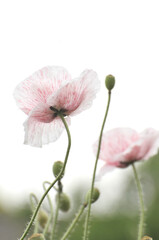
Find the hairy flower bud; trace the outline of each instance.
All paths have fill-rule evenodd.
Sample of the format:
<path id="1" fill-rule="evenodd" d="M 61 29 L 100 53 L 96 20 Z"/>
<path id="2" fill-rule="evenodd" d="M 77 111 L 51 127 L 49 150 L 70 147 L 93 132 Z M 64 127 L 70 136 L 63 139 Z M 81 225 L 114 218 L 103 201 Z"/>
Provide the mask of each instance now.
<path id="1" fill-rule="evenodd" d="M 38 218 L 39 224 L 40 224 L 42 228 L 44 228 L 48 220 L 48 213 L 47 215 L 46 211 L 42 210 L 40 210 L 38 214 Z"/>
<path id="2" fill-rule="evenodd" d="M 44 236 L 42 235 L 44 234 L 35 233 L 37 234 L 33 234 L 28 240 L 45 240 Z"/>
<path id="3" fill-rule="evenodd" d="M 145 236 L 141 239 L 144 240 L 154 240 L 152 238 L 148 236 Z"/>
<path id="4" fill-rule="evenodd" d="M 60 173 L 62 169 L 64 164 L 63 163 L 62 161 L 56 161 L 53 165 L 53 173 L 56 178 Z M 62 174 L 61 179 L 63 176 Z"/>
<path id="5" fill-rule="evenodd" d="M 115 77 L 112 75 L 108 75 L 107 77 L 106 75 L 105 82 L 106 88 L 110 91 L 114 88 L 115 82 Z"/>
<path id="6" fill-rule="evenodd" d="M 96 188 L 94 188 L 93 191 L 91 202 L 92 203 L 96 202 L 98 199 L 100 195 L 100 193 L 98 189 Z M 90 194 L 90 189 L 86 195 L 86 199 L 87 203 L 89 202 Z"/>
<path id="7" fill-rule="evenodd" d="M 67 212 L 70 208 L 70 200 L 68 196 L 64 193 L 60 193 L 60 198 L 59 209 L 64 212 Z M 56 202 L 58 198 L 58 193 L 56 196 Z"/>

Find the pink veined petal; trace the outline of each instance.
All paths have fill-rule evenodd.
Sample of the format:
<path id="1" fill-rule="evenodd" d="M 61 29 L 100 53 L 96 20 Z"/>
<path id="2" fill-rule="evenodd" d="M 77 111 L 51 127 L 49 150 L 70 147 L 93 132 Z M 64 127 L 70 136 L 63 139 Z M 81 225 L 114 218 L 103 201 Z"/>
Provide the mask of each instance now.
<path id="1" fill-rule="evenodd" d="M 73 115 L 79 113 L 84 110 L 90 107 L 94 98 L 95 98 L 97 92 L 99 88 L 99 81 L 97 75 L 94 71 L 90 70 L 85 70 L 78 79 L 76 79 L 67 84 L 60 89 L 48 99 L 47 103 L 52 106 L 60 110 L 61 109 L 65 109 L 67 114 Z"/>
<path id="2" fill-rule="evenodd" d="M 45 103 L 40 103 L 29 113 L 29 117 L 35 118 L 37 121 L 46 123 L 50 123 L 55 118 L 54 116 L 54 112 L 51 110 L 49 105 Z"/>
<path id="3" fill-rule="evenodd" d="M 139 134 L 134 131 L 135 130 L 124 128 L 117 128 L 119 129 L 114 129 L 104 134 L 103 135 L 101 149 L 99 158 L 103 160 L 105 163 L 103 167 L 100 171 L 100 175 L 103 175 L 110 168 L 116 167 L 123 168 L 127 167 L 128 166 L 135 161 L 144 160 L 148 159 L 158 153 L 159 149 L 159 131 L 157 131 L 151 128 L 147 129 L 141 133 Z M 97 146 L 98 142 L 94 146 L 95 151 L 97 151 Z"/>
<path id="4" fill-rule="evenodd" d="M 149 129 L 145 129 L 145 131 L 144 131 L 140 134 L 141 140 L 142 141 L 140 154 L 139 158 L 143 158 L 145 160 L 157 154 L 159 149 L 159 131 L 157 131 L 151 128 L 147 128 Z"/>
<path id="5" fill-rule="evenodd" d="M 64 127 L 63 123 L 59 117 L 55 118 L 52 122 L 48 123 L 37 121 L 37 119 L 33 117 L 29 117 L 27 121 L 24 123 L 25 137 L 24 144 L 25 144 L 37 147 L 42 147 L 42 145 L 50 143 L 55 141 L 59 138 L 62 133 L 64 129 Z M 70 119 L 71 118 L 67 117 L 66 120 L 69 125 L 70 123 Z"/>
<path id="6" fill-rule="evenodd" d="M 140 137 L 138 141 L 137 141 L 133 144 L 124 152 L 123 153 L 122 158 L 123 156 L 123 161 L 127 161 L 136 160 L 134 161 L 141 160 L 145 160 L 156 154 L 157 154 L 159 146 L 159 132 L 151 128 L 147 129 L 146 129 L 141 133 L 139 137 Z"/>
<path id="7" fill-rule="evenodd" d="M 26 79 L 21 83 L 17 86 L 14 92 L 14 96 L 16 100 L 16 102 L 20 109 L 24 111 L 27 115 L 37 104 L 42 103 L 46 103 L 48 97 L 54 93 L 62 86 L 71 80 L 71 78 L 69 74 L 64 68 L 60 67 L 51 66 L 47 66 L 36 72 L 33 75 Z"/>
<path id="8" fill-rule="evenodd" d="M 139 136 L 135 130 L 128 128 L 117 128 L 112 130 L 111 130 L 103 134 L 101 147 L 100 154 L 99 158 L 105 162 L 112 162 L 112 166 L 118 160 L 119 162 L 119 158 L 116 157 L 121 156 L 122 156 L 123 152 L 132 144 L 139 139 Z M 97 151 L 97 147 L 98 143 L 97 141 L 94 146 L 94 151 Z M 124 159 L 120 158 L 121 161 Z"/>

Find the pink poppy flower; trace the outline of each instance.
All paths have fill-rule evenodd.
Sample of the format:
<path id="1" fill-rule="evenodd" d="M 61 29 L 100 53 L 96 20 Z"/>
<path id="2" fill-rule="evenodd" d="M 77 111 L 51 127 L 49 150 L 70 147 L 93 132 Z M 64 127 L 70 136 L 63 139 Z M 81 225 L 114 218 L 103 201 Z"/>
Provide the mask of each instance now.
<path id="1" fill-rule="evenodd" d="M 138 133 L 134 130 L 129 128 L 117 128 L 112 130 L 111 130 L 103 134 L 101 148 L 100 152 L 99 159 L 103 160 L 105 163 L 101 170 L 100 171 L 100 175 L 103 175 L 108 169 L 116 167 L 121 168 L 125 168 L 129 166 L 131 164 L 136 161 L 145 160 L 149 159 L 153 155 L 157 154 L 159 147 L 159 131 L 149 128 L 142 132 L 143 133 Z M 94 146 L 95 153 L 96 153 L 98 144 L 98 142 L 96 142 Z"/>
<path id="2" fill-rule="evenodd" d="M 25 138 L 24 143 L 33 146 L 40 147 L 44 144 L 55 141 L 61 134 L 64 128 L 63 124 L 57 113 L 59 111 L 64 115 L 68 124 L 70 124 L 70 120 L 69 116 L 77 114 L 91 106 L 93 99 L 94 99 L 99 88 L 99 82 L 96 73 L 92 70 L 86 70 L 81 74 L 79 78 L 72 80 L 70 75 L 64 68 L 60 67 L 51 66 L 47 66 L 36 72 L 17 86 L 14 92 L 14 96 L 16 100 L 16 102 L 20 109 L 24 111 L 28 116 L 28 118 L 24 124 L 25 134 Z"/>

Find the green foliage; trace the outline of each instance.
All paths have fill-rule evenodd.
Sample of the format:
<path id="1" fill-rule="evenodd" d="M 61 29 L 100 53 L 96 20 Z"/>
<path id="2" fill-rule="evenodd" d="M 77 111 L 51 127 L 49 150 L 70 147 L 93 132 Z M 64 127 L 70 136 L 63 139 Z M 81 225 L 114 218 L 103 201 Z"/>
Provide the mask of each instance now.
<path id="1" fill-rule="evenodd" d="M 137 235 L 137 231 L 139 219 L 137 196 L 136 188 L 132 173 L 132 176 L 130 176 L 125 194 L 121 196 L 121 200 L 116 203 L 116 210 L 110 217 L 110 214 L 103 217 L 97 217 L 92 215 L 90 226 L 90 240 L 135 240 Z M 145 235 L 151 236 L 154 240 L 159 238 L 159 225 L 158 227 L 159 219 L 159 155 L 158 155 L 147 161 L 140 164 L 136 163 L 143 187 L 147 211 L 146 212 L 146 230 Z M 69 218 L 59 222 L 57 230 L 57 240 L 61 237 L 69 225 L 75 213 L 79 207 L 80 201 L 78 203 L 80 193 L 81 189 L 74 197 L 73 202 L 77 203 L 77 204 L 71 217 L 69 214 Z M 18 212 L 14 211 L 14 217 L 12 213 L 11 217 L 12 221 L 7 221 L 10 222 L 16 223 L 19 219 L 19 226 L 24 227 L 24 224 L 30 215 L 30 210 L 26 205 L 21 209 L 21 213 L 18 209 Z M 70 235 L 69 240 L 81 240 L 83 235 L 84 215 L 79 223 Z M 10 229 L 9 233 L 15 236 L 15 232 L 17 231 L 17 237 L 20 235 L 19 228 L 12 228 L 9 225 L 5 227 Z M 6 235 L 0 237 L 4 240 L 10 239 Z M 10 230 L 13 229 L 14 235 Z M 9 217 L 8 213 L 7 215 L 8 219 Z M 23 220 L 25 217 L 25 221 Z"/>

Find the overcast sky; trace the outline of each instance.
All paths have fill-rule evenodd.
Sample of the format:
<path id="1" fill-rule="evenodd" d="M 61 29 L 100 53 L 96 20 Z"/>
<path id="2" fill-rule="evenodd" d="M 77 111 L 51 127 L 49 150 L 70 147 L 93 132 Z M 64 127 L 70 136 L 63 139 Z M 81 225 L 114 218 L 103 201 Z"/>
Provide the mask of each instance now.
<path id="1" fill-rule="evenodd" d="M 104 86 L 104 79 L 107 74 L 113 74 L 116 78 L 116 85 L 113 91 L 111 104 L 108 119 L 104 131 L 116 127 L 130 127 L 140 131 L 148 127 L 159 129 L 159 116 L 158 112 L 159 94 L 159 12 L 158 0 L 150 0 L 82 0 L 78 1 L 74 0 L 6 0 L 0 2 L 0 27 L 1 31 L 0 44 L 0 67 L 1 88 L 0 101 L 1 105 L 0 144 L 1 148 L 0 165 L 0 190 L 2 194 L 2 199 L 13 197 L 13 201 L 18 201 L 23 195 L 26 199 L 30 191 L 40 191 L 42 182 L 46 180 L 52 181 L 52 165 L 54 161 L 64 159 L 67 143 L 67 136 L 65 131 L 58 141 L 45 146 L 41 149 L 23 145 L 24 136 L 23 123 L 27 117 L 16 105 L 12 95 L 16 85 L 39 69 L 47 65 L 63 66 L 69 71 L 73 78 L 78 77 L 83 70 L 87 68 L 95 70 L 101 82 L 101 89 L 94 102 L 92 108 L 72 118 L 72 123 L 70 129 L 72 136 L 72 147 L 65 177 L 65 185 L 68 189 L 81 178 L 90 180 L 95 158 L 92 152 L 92 145 L 98 137 L 105 109 L 107 98 L 107 92 Z M 110 178 L 115 187 L 122 182 L 121 176 L 131 170 L 117 170 L 101 181 L 109 188 Z"/>

